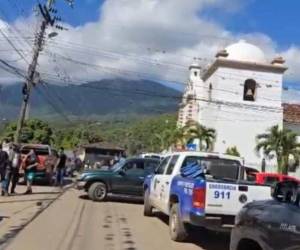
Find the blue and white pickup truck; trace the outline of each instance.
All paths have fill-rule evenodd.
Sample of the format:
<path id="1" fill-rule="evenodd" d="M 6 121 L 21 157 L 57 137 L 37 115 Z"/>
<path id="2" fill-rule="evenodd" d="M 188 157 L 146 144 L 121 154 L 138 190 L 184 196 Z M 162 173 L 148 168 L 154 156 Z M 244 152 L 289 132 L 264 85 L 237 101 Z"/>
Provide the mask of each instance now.
<path id="1" fill-rule="evenodd" d="M 256 200 L 264 200 L 271 199 L 271 187 L 255 185 L 244 180 L 245 173 L 241 158 L 220 154 L 197 152 L 175 152 L 165 156 L 155 174 L 147 177 L 144 183 L 144 216 L 151 216 L 154 208 L 169 216 L 169 225 L 171 238 L 176 241 L 183 241 L 187 239 L 189 225 L 204 227 L 211 230 L 220 231 L 228 230 L 232 228 L 234 224 L 234 218 L 242 207 L 247 203 Z M 183 169 L 190 174 L 183 177 Z M 186 170 L 189 166 L 193 166 L 194 170 Z M 199 172 L 199 170 L 203 170 L 202 174 Z"/>

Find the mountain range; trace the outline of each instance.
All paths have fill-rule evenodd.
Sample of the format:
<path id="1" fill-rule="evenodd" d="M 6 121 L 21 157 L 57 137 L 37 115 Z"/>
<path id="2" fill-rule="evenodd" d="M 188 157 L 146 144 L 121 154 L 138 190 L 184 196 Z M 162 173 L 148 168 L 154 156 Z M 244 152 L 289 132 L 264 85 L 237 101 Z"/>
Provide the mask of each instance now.
<path id="1" fill-rule="evenodd" d="M 83 84 L 73 85 L 40 84 L 33 89 L 30 104 L 30 115 L 34 117 L 47 118 L 54 118 L 60 116 L 86 118 L 109 115 L 121 115 L 125 116 L 130 115 L 152 115 L 156 114 L 176 112 L 179 104 L 182 93 L 179 91 L 154 81 L 144 80 L 104 79 L 105 80 L 96 81 Z M 9 85 L 0 85 L 0 119 L 15 119 L 19 113 L 22 97 L 22 83 Z"/>

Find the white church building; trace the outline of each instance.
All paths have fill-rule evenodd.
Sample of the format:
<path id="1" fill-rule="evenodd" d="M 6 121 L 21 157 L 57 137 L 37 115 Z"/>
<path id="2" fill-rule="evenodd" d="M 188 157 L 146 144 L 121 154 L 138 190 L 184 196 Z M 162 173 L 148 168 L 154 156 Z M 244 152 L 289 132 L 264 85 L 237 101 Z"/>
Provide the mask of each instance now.
<path id="1" fill-rule="evenodd" d="M 188 120 L 195 120 L 204 126 L 216 129 L 216 138 L 213 151 L 223 153 L 230 147 L 236 146 L 241 155 L 245 160 L 245 165 L 260 168 L 262 161 L 262 157 L 255 152 L 256 138 L 258 134 L 265 133 L 268 128 L 275 125 L 282 127 L 283 123 L 282 92 L 282 86 L 283 74 L 287 69 L 284 65 L 284 60 L 279 57 L 268 63 L 263 51 L 259 48 L 242 40 L 237 43 L 231 45 L 216 54 L 216 58 L 212 64 L 203 72 L 201 72 L 201 66 L 194 64 L 190 66 L 190 76 L 179 112 L 178 122 L 179 126 L 184 126 Z M 267 166 L 273 163 L 267 162 Z"/>

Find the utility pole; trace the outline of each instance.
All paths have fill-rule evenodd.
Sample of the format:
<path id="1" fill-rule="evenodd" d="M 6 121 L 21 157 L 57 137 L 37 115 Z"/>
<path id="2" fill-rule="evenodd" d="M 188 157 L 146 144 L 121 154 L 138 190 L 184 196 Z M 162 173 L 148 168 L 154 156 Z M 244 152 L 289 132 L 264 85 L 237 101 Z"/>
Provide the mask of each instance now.
<path id="1" fill-rule="evenodd" d="M 26 80 L 23 87 L 22 91 L 23 97 L 22 104 L 14 140 L 15 143 L 19 143 L 20 139 L 21 132 L 23 127 L 26 114 L 28 109 L 29 101 L 32 89 L 35 84 L 39 82 L 39 75 L 36 70 L 38 63 L 38 59 L 43 46 L 47 27 L 49 26 L 54 26 L 54 24 L 57 20 L 61 20 L 60 18 L 51 16 L 50 12 L 57 13 L 57 11 L 53 9 L 53 5 L 55 4 L 55 0 L 47 0 L 47 4 L 43 5 L 39 4 L 38 7 L 43 19 L 41 24 L 40 29 L 36 36 L 35 44 L 33 54 L 32 61 L 28 68 Z M 65 0 L 72 6 L 74 0 Z M 63 28 L 57 25 L 56 28 L 63 30 Z"/>

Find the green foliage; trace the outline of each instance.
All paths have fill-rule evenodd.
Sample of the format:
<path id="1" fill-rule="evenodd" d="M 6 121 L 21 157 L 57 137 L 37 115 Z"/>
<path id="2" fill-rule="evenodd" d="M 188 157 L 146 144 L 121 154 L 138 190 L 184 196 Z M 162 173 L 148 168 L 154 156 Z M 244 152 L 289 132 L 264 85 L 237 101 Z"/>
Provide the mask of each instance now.
<path id="1" fill-rule="evenodd" d="M 134 123 L 133 126 L 129 127 L 127 132 L 124 137 L 125 145 L 128 149 L 129 153 L 134 154 L 142 152 L 160 152 L 163 150 L 168 148 L 172 143 L 171 138 L 175 129 L 176 131 L 176 117 L 173 115 L 163 115 L 156 117 L 151 117 Z"/>
<path id="2" fill-rule="evenodd" d="M 211 128 L 207 128 L 197 122 L 193 121 L 190 121 L 183 129 L 184 137 L 185 137 L 188 143 L 195 139 L 199 139 L 200 143 L 200 150 L 203 151 L 208 151 L 212 150 L 213 146 L 216 136 L 216 132 L 215 130 Z"/>
<path id="3" fill-rule="evenodd" d="M 230 147 L 226 149 L 226 154 L 228 155 L 240 157 L 240 154 L 236 146 L 232 146 L 234 147 Z"/>
<path id="4" fill-rule="evenodd" d="M 186 143 L 191 140 L 197 138 L 201 139 L 201 150 L 209 150 L 212 146 L 215 136 L 214 130 L 206 128 L 196 123 L 182 128 L 177 128 L 177 119 L 175 115 L 171 114 L 165 114 L 157 116 L 142 116 L 122 118 L 113 118 L 91 121 L 75 121 L 71 124 L 59 123 L 53 123 L 50 125 L 45 122 L 36 119 L 28 121 L 22 132 L 22 142 L 49 143 L 56 147 L 63 147 L 67 149 L 74 149 L 81 145 L 103 141 L 112 143 L 119 146 L 125 147 L 130 155 L 137 154 L 143 152 L 160 152 L 171 147 L 181 148 L 185 147 Z M 13 138 L 16 128 L 15 123 L 7 125 L 1 137 L 9 138 Z"/>
<path id="5" fill-rule="evenodd" d="M 57 147 L 62 147 L 70 149 L 73 149 L 81 145 L 99 142 L 103 141 L 103 140 L 100 134 L 86 126 L 79 126 L 79 127 L 63 129 L 59 129 L 55 131 L 54 140 L 54 145 Z"/>
<path id="6" fill-rule="evenodd" d="M 262 150 L 265 156 L 269 158 L 272 158 L 276 156 L 277 160 L 278 169 L 278 173 L 288 174 L 289 165 L 289 157 L 292 156 L 296 161 L 299 160 L 300 154 L 300 145 L 297 140 L 297 134 L 287 129 L 280 129 L 279 126 L 274 126 L 269 129 L 267 133 L 261 134 L 257 136 L 258 143 L 257 141 L 256 151 L 259 152 Z"/>
<path id="7" fill-rule="evenodd" d="M 53 132 L 49 125 L 45 122 L 38 119 L 32 119 L 27 121 L 26 121 L 20 135 L 20 141 L 23 143 L 36 143 L 49 144 L 52 142 L 53 138 Z M 6 139 L 12 141 L 14 137 L 14 136 L 17 126 L 15 122 L 7 124 L 2 132 L 1 139 Z"/>

